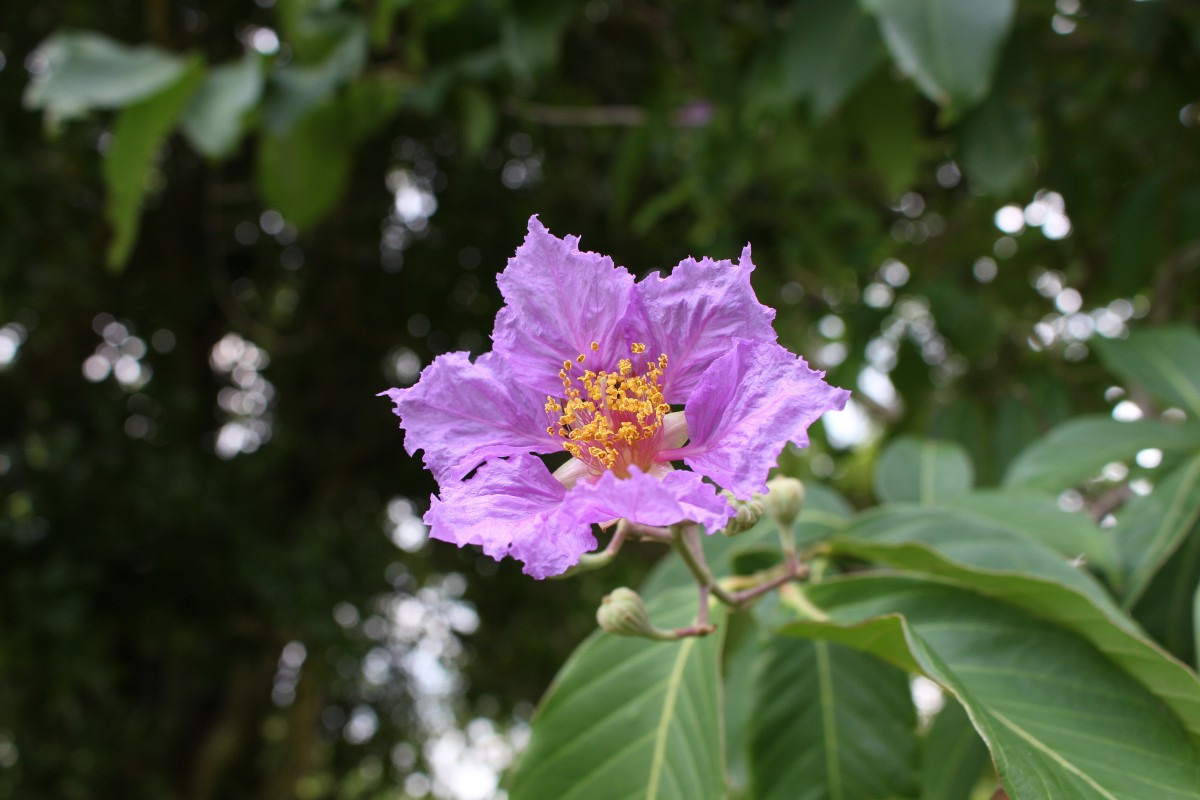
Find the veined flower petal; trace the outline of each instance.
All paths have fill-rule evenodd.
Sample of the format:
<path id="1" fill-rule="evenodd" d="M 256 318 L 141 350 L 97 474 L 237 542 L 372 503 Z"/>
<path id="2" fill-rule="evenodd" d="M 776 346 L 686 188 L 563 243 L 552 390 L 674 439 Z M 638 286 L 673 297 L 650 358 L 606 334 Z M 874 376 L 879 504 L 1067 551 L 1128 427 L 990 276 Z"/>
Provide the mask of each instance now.
<path id="1" fill-rule="evenodd" d="M 523 571 L 539 579 L 562 573 L 579 560 L 580 556 L 598 546 L 589 524 L 559 513 L 567 490 L 534 455 L 518 455 L 506 460 L 498 459 L 487 462 L 468 481 L 448 483 L 442 487 L 441 496 L 432 498 L 430 509 L 424 518 L 432 538 L 460 545 L 481 545 L 485 554 L 498 560 L 510 556 L 524 563 Z"/>
<path id="2" fill-rule="evenodd" d="M 809 370 L 804 361 L 777 344 L 738 340 L 727 353 L 714 361 L 692 392 L 685 410 L 690 440 L 684 447 L 658 454 L 660 459 L 683 459 L 686 464 L 743 499 L 756 492 L 765 492 L 768 474 L 788 440 L 802 447 L 808 444 L 807 428 L 826 411 L 843 409 L 850 392 L 830 386 L 823 379 L 824 373 Z"/>
<path id="3" fill-rule="evenodd" d="M 644 320 L 646 340 L 649 354 L 667 353 L 669 361 L 664 378 L 664 396 L 669 403 L 684 403 L 698 384 L 702 375 L 716 359 L 728 352 L 732 340 L 738 338 L 767 343 L 776 342 L 776 334 L 773 328 L 774 310 L 759 303 L 750 282 L 753 267 L 750 248 L 747 244 L 737 265 L 727 260 L 717 261 L 706 258 L 699 261 L 689 258 L 683 261 L 666 277 L 651 275 L 636 284 L 639 317 Z"/>
<path id="4" fill-rule="evenodd" d="M 647 525 L 664 526 L 687 520 L 701 524 L 711 531 L 723 527 L 734 511 L 724 497 L 720 496 L 712 485 L 704 482 L 697 473 L 681 470 L 671 470 L 661 477 L 644 473 L 634 466 L 628 478 L 620 479 L 611 472 L 604 472 L 594 483 L 580 482 L 568 494 L 558 514 L 585 522 L 601 523 L 620 518 Z"/>
<path id="5" fill-rule="evenodd" d="M 579 251 L 577 235 L 560 239 L 549 233 L 536 217 L 530 218 L 526 239 L 496 281 L 507 304 L 498 313 L 492 337 L 495 350 L 511 363 L 517 379 L 548 394 L 560 397 L 563 387 L 558 375 L 565 361 L 575 361 L 580 354 L 586 355 L 586 370 L 614 370 L 619 360 L 629 355 L 629 343 L 619 334 L 632 300 L 634 280 L 625 269 L 616 267 L 608 256 Z M 590 349 L 594 341 L 599 350 Z"/>
<path id="6" fill-rule="evenodd" d="M 494 353 L 485 354 L 472 364 L 468 353 L 455 352 L 439 356 L 423 371 L 417 384 L 407 389 L 391 389 L 381 394 L 391 397 L 405 433 L 405 447 L 411 456 L 423 449 L 425 464 L 439 482 L 461 479 L 487 458 L 532 452 L 549 453 L 561 451 L 561 445 L 548 434 L 544 395 L 517 382 L 503 360 Z"/>

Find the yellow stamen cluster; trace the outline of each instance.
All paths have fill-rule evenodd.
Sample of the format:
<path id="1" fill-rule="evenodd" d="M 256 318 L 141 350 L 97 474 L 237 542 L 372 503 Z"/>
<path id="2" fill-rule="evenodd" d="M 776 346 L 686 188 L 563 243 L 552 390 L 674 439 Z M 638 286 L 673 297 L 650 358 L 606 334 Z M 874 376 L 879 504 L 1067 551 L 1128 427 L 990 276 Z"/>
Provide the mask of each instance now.
<path id="1" fill-rule="evenodd" d="M 580 377 L 571 377 L 572 360 L 564 361 L 559 376 L 563 383 L 563 399 L 548 397 L 545 409 L 554 423 L 546 428 L 549 434 L 564 439 L 563 446 L 571 455 L 598 468 L 625 473 L 632 463 L 647 469 L 646 457 L 652 455 L 652 448 L 639 447 L 637 443 L 647 443 L 659 437 L 664 415 L 670 412 L 670 406 L 664 400 L 659 382 L 667 366 L 667 356 L 663 354 L 655 361 L 650 361 L 640 374 L 635 374 L 632 359 L 621 359 L 615 372 L 586 370 Z M 630 350 L 635 356 L 645 352 L 646 344 L 632 343 Z M 575 360 L 583 364 L 587 355 L 579 354 Z M 599 351 L 599 343 L 591 342 L 591 351 Z"/>

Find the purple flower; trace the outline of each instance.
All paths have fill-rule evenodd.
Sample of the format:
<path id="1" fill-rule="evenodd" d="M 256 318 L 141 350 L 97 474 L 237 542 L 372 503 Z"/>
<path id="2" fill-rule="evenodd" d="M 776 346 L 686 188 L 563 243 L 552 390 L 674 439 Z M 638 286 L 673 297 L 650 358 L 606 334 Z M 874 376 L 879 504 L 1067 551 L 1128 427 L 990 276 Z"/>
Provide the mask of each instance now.
<path id="1" fill-rule="evenodd" d="M 605 256 L 578 250 L 578 237 L 554 238 L 534 216 L 529 222 L 527 238 L 497 280 L 506 304 L 498 313 L 492 335 L 494 350 L 472 362 L 466 352 L 439 355 L 411 389 L 389 389 L 410 455 L 420 450 L 441 488 L 425 518 L 431 537 L 461 545 L 477 544 L 492 558 L 514 557 L 524 563 L 524 572 L 539 578 L 562 573 L 596 545 L 591 526 L 621 519 L 658 527 L 689 519 L 715 531 L 735 512 L 709 479 L 741 499 L 766 490 L 765 482 L 786 442 L 807 446 L 807 427 L 826 411 L 842 409 L 850 393 L 833 387 L 775 341 L 774 311 L 759 303 L 749 282 L 753 267 L 748 246 L 738 262 L 685 259 L 666 277 L 652 275 L 639 282 Z M 571 457 L 553 473 L 535 454 L 565 453 Z M 680 460 L 691 470 L 675 469 Z"/>

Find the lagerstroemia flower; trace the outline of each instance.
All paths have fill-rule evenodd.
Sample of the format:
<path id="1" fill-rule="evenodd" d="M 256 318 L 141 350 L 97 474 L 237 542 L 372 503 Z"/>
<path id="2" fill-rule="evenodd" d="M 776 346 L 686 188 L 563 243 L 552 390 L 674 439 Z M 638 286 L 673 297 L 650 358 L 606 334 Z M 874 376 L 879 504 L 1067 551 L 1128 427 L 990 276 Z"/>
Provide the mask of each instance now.
<path id="1" fill-rule="evenodd" d="M 525 572 L 539 578 L 560 574 L 597 546 L 591 526 L 622 519 L 660 527 L 689 520 L 716 531 L 735 513 L 716 485 L 743 499 L 765 490 L 767 476 L 787 442 L 807 446 L 807 427 L 826 411 L 842 409 L 850 393 L 832 386 L 776 341 L 773 310 L 759 303 L 750 284 L 751 254 L 747 246 L 738 262 L 685 259 L 665 278 L 654 274 L 638 282 L 608 257 L 578 250 L 578 237 L 555 238 L 533 217 L 525 241 L 497 279 L 505 304 L 496 317 L 492 350 L 473 362 L 467 353 L 442 354 L 424 370 L 415 386 L 382 392 L 394 401 L 410 455 L 419 451 L 441 487 L 425 517 L 432 539 L 479 546 L 494 559 L 510 556 L 523 562 Z M 567 453 L 570 459 L 553 472 L 538 455 Z"/>

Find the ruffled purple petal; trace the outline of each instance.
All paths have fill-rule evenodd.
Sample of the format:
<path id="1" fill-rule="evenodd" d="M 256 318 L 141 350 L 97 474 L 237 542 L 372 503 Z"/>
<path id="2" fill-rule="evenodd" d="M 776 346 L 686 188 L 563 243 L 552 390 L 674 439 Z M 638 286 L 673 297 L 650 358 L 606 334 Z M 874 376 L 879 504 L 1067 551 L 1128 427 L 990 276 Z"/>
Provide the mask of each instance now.
<path id="1" fill-rule="evenodd" d="M 433 538 L 463 546 L 469 544 L 482 546 L 484 553 L 497 560 L 510 556 L 524 563 L 524 573 L 540 579 L 561 573 L 579 561 L 580 556 L 598 546 L 589 523 L 559 513 L 567 490 L 534 455 L 518 455 L 506 460 L 500 459 L 487 462 L 467 481 L 450 483 L 442 487 L 441 497 L 432 497 L 431 506 L 424 519 Z"/>
<path id="2" fill-rule="evenodd" d="M 581 482 L 571 489 L 559 514 L 582 521 L 601 523 L 620 518 L 647 525 L 664 526 L 687 520 L 701 524 L 711 531 L 723 527 L 734 512 L 725 498 L 719 495 L 714 487 L 694 472 L 674 470 L 659 478 L 642 472 L 633 467 L 628 478 L 618 478 L 613 472 L 605 472 L 593 483 Z"/>
<path id="3" fill-rule="evenodd" d="M 495 349 L 513 365 L 516 378 L 550 395 L 561 396 L 563 386 L 557 376 L 564 363 L 584 353 L 587 363 L 581 368 L 612 370 L 629 352 L 622 322 L 632 302 L 634 280 L 625 269 L 616 267 L 608 256 L 579 251 L 577 235 L 560 239 L 550 234 L 535 216 L 529 220 L 527 237 L 496 281 L 507 304 L 498 313 L 492 337 Z M 601 348 L 594 353 L 589 345 L 596 341 Z"/>
<path id="4" fill-rule="evenodd" d="M 562 446 L 547 433 L 546 396 L 515 381 L 503 360 L 493 353 L 485 354 L 472 364 L 468 353 L 456 352 L 440 356 L 423 371 L 417 384 L 407 389 L 391 389 L 381 393 L 392 399 L 405 433 L 405 446 L 410 456 L 423 449 L 425 464 L 439 482 L 461 479 L 485 459 L 528 452 L 549 453 L 560 451 Z"/>
<path id="5" fill-rule="evenodd" d="M 750 275 L 754 269 L 748 244 L 742 252 L 739 262 L 685 259 L 665 278 L 653 274 L 636 285 L 639 314 L 644 321 L 651 357 L 663 351 L 668 355 L 668 365 L 664 378 L 664 397 L 670 403 L 685 403 L 712 362 L 727 352 L 734 337 L 771 344 L 777 340 L 772 324 L 776 311 L 759 303 L 750 282 Z"/>
<path id="6" fill-rule="evenodd" d="M 685 408 L 690 443 L 678 450 L 661 452 L 659 458 L 679 459 L 742 499 L 766 490 L 766 478 L 788 440 L 802 447 L 808 444 L 807 428 L 826 411 L 841 410 L 851 393 L 829 385 L 823 380 L 824 373 L 810 370 L 804 361 L 777 344 L 738 340 L 726 354 L 715 360 L 699 381 Z"/>

